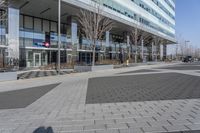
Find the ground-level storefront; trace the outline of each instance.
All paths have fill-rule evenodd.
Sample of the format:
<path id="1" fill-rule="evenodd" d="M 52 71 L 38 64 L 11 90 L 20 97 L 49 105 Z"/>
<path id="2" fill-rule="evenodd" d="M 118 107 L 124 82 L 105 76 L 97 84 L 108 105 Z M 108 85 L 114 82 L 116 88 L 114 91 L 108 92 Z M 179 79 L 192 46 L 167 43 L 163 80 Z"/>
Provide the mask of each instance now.
<path id="1" fill-rule="evenodd" d="M 57 62 L 58 56 L 57 58 L 58 53 L 58 50 L 54 48 L 24 48 L 20 48 L 20 66 L 21 68 L 26 67 L 31 68 L 45 66 L 49 66 L 53 65 L 55 66 Z M 72 57 L 71 50 L 67 50 L 61 49 L 61 54 L 60 59 L 61 63 L 71 63 L 72 61 Z"/>
<path id="2" fill-rule="evenodd" d="M 13 58 L 14 60 L 18 60 L 18 64 L 20 68 L 32 68 L 54 66 L 55 68 L 58 60 L 58 30 L 57 13 L 52 11 L 57 11 L 57 6 L 54 5 L 55 1 L 49 0 L 49 6 L 47 9 L 47 5 L 43 4 L 37 9 L 29 10 L 31 6 L 36 4 L 36 1 L 31 1 L 24 5 L 22 1 L 18 4 L 22 6 L 16 6 L 16 8 L 9 8 L 8 12 L 8 16 L 10 16 L 8 20 L 7 31 L 3 30 L 0 34 L 2 37 L 8 41 L 4 44 L 8 45 L 3 53 L 8 53 L 6 58 Z M 130 62 L 135 62 L 135 57 L 137 58 L 137 62 L 150 61 L 154 61 L 163 60 L 166 56 L 166 46 L 171 42 L 166 39 L 151 33 L 145 31 L 145 36 L 141 35 L 138 35 L 137 46 L 133 42 L 130 37 L 130 26 L 116 21 L 115 25 L 111 31 L 107 31 L 100 41 L 98 41 L 96 45 L 95 60 L 95 64 L 118 64 L 125 63 L 127 59 L 130 59 Z M 83 37 L 80 28 L 79 24 L 75 17 L 79 11 L 77 8 L 66 3 L 62 3 L 61 27 L 59 27 L 61 30 L 61 54 L 60 59 L 62 64 L 67 65 L 65 66 L 78 64 L 85 65 L 91 65 L 93 56 L 92 45 L 89 40 Z M 40 14 L 37 10 L 41 10 Z"/>

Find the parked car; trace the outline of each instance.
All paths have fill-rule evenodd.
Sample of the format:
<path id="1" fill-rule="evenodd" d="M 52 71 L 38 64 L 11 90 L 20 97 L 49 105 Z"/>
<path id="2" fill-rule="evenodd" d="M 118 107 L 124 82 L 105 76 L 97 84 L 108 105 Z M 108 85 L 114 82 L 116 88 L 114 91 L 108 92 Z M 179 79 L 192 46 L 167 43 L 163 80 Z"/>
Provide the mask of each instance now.
<path id="1" fill-rule="evenodd" d="M 183 62 L 189 63 L 187 62 L 193 62 L 192 56 L 187 56 L 183 58 Z"/>

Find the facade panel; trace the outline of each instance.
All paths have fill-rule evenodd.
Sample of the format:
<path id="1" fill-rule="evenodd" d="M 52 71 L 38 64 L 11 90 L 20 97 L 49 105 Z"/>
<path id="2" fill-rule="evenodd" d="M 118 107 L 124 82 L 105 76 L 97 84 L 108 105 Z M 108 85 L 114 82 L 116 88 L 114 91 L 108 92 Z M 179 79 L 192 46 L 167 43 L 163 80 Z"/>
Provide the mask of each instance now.
<path id="1" fill-rule="evenodd" d="M 158 59 L 163 60 L 166 54 L 166 45 L 175 42 L 175 3 L 171 0 L 100 0 L 100 2 L 97 0 L 63 0 L 62 4 L 61 27 L 61 64 L 77 64 L 90 65 L 92 61 L 92 52 L 91 41 L 81 35 L 81 29 L 77 20 L 76 21 L 76 16 L 80 11 L 82 9 L 94 11 L 94 6 L 96 2 L 99 2 L 102 8 L 102 15 L 110 18 L 115 22 L 115 26 L 111 31 L 107 31 L 101 41 L 97 42 L 96 55 L 96 63 L 105 63 L 108 59 L 113 63 L 115 60 L 117 63 L 122 56 L 124 62 L 129 56 L 130 52 L 136 53 L 139 59 L 147 61 L 154 61 Z M 58 50 L 58 44 L 57 1 L 53 0 L 42 0 L 44 1 L 37 0 L 31 1 L 23 7 L 19 5 L 24 5 L 23 1 L 19 0 L 18 7 L 16 4 L 16 9 L 20 7 L 21 8 L 18 15 L 19 23 L 15 23 L 17 27 L 18 34 L 15 34 L 19 42 L 15 45 L 19 50 L 19 63 L 20 67 L 38 67 L 45 66 L 56 67 Z M 129 29 L 138 28 L 144 32 L 145 36 L 139 36 L 138 44 L 137 48 L 135 45 L 131 47 L 133 44 L 129 34 Z M 8 34 L 7 28 L 1 24 L 0 30 L 1 44 L 6 44 L 6 34 Z M 42 3 L 36 8 L 38 2 Z M 2 47 L 0 50 L 2 54 Z"/>

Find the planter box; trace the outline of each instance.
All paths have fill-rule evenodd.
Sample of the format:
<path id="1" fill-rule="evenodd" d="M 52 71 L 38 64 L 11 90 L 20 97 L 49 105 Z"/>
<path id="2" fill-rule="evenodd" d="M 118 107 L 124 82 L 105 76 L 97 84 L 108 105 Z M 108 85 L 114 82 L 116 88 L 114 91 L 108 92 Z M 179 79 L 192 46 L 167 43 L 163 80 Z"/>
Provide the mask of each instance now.
<path id="1" fill-rule="evenodd" d="M 87 72 L 92 71 L 91 66 L 74 66 L 74 71 L 77 72 Z"/>
<path id="2" fill-rule="evenodd" d="M 74 66 L 74 70 L 77 72 L 87 72 L 92 71 L 107 70 L 112 69 L 115 67 L 112 65 L 98 65 L 94 66 Z"/>
<path id="3" fill-rule="evenodd" d="M 106 70 L 113 69 L 114 69 L 114 65 L 95 65 L 97 66 L 92 66 L 92 71 Z"/>
<path id="4" fill-rule="evenodd" d="M 17 72 L 0 72 L 0 82 L 3 81 L 13 80 L 17 80 Z"/>

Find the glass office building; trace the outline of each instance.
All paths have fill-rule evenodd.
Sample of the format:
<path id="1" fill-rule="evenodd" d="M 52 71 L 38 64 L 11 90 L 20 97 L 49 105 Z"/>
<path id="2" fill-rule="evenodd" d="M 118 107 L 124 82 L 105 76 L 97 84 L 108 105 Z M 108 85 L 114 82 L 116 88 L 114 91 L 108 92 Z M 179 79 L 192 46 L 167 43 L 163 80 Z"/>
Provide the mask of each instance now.
<path id="1" fill-rule="evenodd" d="M 131 29 L 137 28 L 143 31 L 144 35 L 138 42 L 138 46 L 133 48 L 133 53 L 138 49 L 138 58 L 143 51 L 143 60 L 150 61 L 166 59 L 166 48 L 168 44 L 173 44 L 175 41 L 175 4 L 174 0 L 100 0 L 103 13 L 102 14 L 114 21 L 114 28 L 110 31 L 106 32 L 102 40 L 97 43 L 96 54 L 96 63 L 104 63 L 109 60 L 111 62 L 119 59 L 119 51 L 122 51 L 123 56 L 123 60 L 126 60 L 130 50 L 130 46 L 133 42 L 130 38 L 129 33 Z M 22 68 L 47 66 L 52 64 L 56 64 L 57 60 L 58 46 L 58 0 L 18 0 L 10 3 L 8 10 L 7 23 L 8 24 L 0 23 L 0 57 L 3 58 L 4 65 L 8 63 L 18 65 Z M 92 48 L 89 40 L 83 37 L 80 33 L 80 28 L 76 17 L 80 10 L 80 9 L 93 10 L 93 4 L 98 1 L 93 0 L 62 0 L 61 13 L 61 64 L 75 64 L 90 65 L 92 61 Z M 2 13 L 5 10 L 1 10 Z M 141 35 L 137 35 L 141 38 Z"/>

